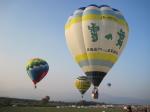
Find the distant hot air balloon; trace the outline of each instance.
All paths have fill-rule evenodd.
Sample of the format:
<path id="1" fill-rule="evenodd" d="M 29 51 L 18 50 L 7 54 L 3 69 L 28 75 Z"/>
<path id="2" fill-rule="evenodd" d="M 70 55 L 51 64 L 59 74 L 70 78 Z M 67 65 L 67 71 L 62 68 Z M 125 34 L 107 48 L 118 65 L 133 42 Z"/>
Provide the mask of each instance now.
<path id="1" fill-rule="evenodd" d="M 94 5 L 90 5 L 86 7 L 82 7 L 78 9 L 69 17 L 67 22 L 65 26 L 65 30 L 66 40 L 69 48 L 74 58 L 84 72 L 90 80 L 94 86 L 94 90 L 92 91 L 98 92 L 98 87 L 103 79 L 115 63 L 119 57 L 121 53 L 127 42 L 128 36 L 128 25 L 125 19 L 119 10 L 109 7 L 111 6 L 104 5 L 100 6 Z"/>
<path id="2" fill-rule="evenodd" d="M 82 76 L 78 77 L 75 81 L 75 85 L 77 89 L 78 89 L 81 94 L 82 98 L 83 98 L 84 93 L 90 88 L 91 84 L 91 83 L 87 77 L 85 76 Z"/>
<path id="3" fill-rule="evenodd" d="M 44 60 L 39 58 L 34 58 L 30 60 L 29 60 L 26 66 L 26 69 L 29 76 L 33 82 L 35 86 L 36 89 L 36 84 L 44 78 L 48 72 L 49 68 L 49 67 L 48 63 Z"/>
<path id="4" fill-rule="evenodd" d="M 111 87 L 112 84 L 111 83 L 107 83 L 107 86 L 110 87 Z"/>

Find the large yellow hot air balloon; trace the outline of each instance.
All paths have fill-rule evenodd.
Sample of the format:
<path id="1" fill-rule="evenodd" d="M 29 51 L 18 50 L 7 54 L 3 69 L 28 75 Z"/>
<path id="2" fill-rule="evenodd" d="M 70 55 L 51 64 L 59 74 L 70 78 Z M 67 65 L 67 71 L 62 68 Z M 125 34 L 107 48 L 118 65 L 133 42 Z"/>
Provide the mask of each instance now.
<path id="1" fill-rule="evenodd" d="M 75 85 L 77 89 L 78 89 L 82 96 L 82 99 L 84 94 L 90 87 L 91 85 L 91 83 L 87 77 L 85 76 L 82 76 L 78 77 L 75 81 Z"/>
<path id="2" fill-rule="evenodd" d="M 98 93 L 98 87 L 103 79 L 115 63 L 119 57 L 121 53 L 127 42 L 128 36 L 128 25 L 125 19 L 119 10 L 109 7 L 111 6 L 104 5 L 100 6 L 94 5 L 88 5 L 90 6 L 80 8 L 78 9 L 69 17 L 67 22 L 65 26 L 65 30 L 66 40 L 69 48 L 75 60 L 87 76 L 94 86 L 94 93 Z M 99 97 L 95 97 L 96 99 Z"/>

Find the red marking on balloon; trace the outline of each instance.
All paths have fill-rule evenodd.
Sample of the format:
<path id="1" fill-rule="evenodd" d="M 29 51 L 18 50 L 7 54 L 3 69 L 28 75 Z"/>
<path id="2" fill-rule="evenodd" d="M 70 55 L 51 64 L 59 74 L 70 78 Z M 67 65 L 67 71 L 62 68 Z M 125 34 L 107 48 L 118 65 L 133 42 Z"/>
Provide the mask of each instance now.
<path id="1" fill-rule="evenodd" d="M 45 77 L 48 72 L 47 70 L 46 72 L 44 72 L 38 75 L 38 78 L 36 80 L 32 80 L 35 86 L 36 84 L 37 83 Z"/>

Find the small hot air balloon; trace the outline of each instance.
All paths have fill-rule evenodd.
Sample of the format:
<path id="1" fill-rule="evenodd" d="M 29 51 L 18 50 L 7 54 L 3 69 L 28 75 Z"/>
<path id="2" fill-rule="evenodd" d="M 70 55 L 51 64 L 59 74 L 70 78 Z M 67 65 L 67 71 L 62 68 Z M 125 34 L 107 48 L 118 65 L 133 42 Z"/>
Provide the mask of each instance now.
<path id="1" fill-rule="evenodd" d="M 83 96 L 86 91 L 90 88 L 91 84 L 91 83 L 87 77 L 85 76 L 82 76 L 78 77 L 75 81 L 75 86 L 79 91 L 81 94 L 83 100 Z"/>
<path id="2" fill-rule="evenodd" d="M 36 84 L 44 78 L 47 74 L 49 69 L 49 65 L 48 64 L 45 60 L 38 58 L 32 58 L 34 59 L 30 59 L 27 64 L 26 67 L 27 72 L 29 76 L 33 82 L 35 86 L 36 89 Z"/>
<path id="3" fill-rule="evenodd" d="M 110 87 L 111 87 L 112 84 L 111 83 L 107 83 L 107 86 Z"/>
<path id="4" fill-rule="evenodd" d="M 94 89 L 93 91 L 96 95 L 98 92 L 98 87 L 103 79 L 118 59 L 127 42 L 128 38 L 128 25 L 124 17 L 119 10 L 109 7 L 111 6 L 104 5 L 100 6 L 94 5 L 90 5 L 86 7 L 82 7 L 78 9 L 69 17 L 65 26 L 65 30 L 66 40 L 69 48 L 75 60 L 87 76 L 94 86 Z"/>

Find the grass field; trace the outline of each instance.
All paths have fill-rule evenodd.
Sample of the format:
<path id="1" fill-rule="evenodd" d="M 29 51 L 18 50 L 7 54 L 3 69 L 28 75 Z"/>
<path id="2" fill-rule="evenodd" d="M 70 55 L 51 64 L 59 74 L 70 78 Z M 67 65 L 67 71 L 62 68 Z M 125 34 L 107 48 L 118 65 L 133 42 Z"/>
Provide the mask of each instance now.
<path id="1" fill-rule="evenodd" d="M 102 111 L 109 112 L 124 112 L 123 110 L 115 109 L 110 109 L 112 108 L 108 109 L 93 108 L 69 108 L 65 107 L 67 108 L 62 108 L 48 107 L 0 107 L 0 112 L 104 112 Z"/>

